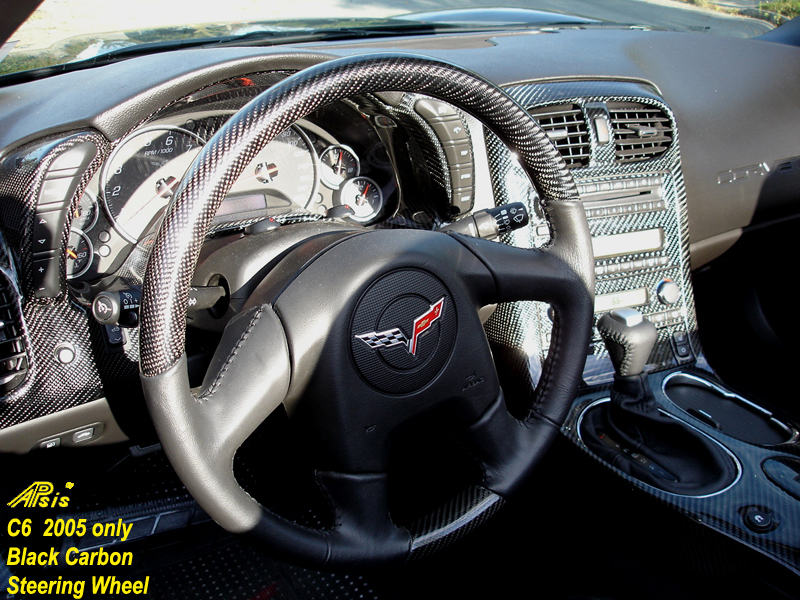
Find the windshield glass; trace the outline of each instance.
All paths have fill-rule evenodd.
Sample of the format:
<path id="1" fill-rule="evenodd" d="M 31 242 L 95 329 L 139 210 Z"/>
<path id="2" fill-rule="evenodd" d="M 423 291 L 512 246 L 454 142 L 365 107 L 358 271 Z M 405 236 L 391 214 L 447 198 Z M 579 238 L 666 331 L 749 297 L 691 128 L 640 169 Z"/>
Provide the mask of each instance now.
<path id="1" fill-rule="evenodd" d="M 88 60 L 96 57 L 146 44 L 193 44 L 246 37 L 249 41 L 263 37 L 266 44 L 299 40 L 318 31 L 357 36 L 360 31 L 387 34 L 391 29 L 414 32 L 413 24 L 421 25 L 419 33 L 449 30 L 454 28 L 543 27 L 550 25 L 592 27 L 620 25 L 671 29 L 740 37 L 751 37 L 763 34 L 787 18 L 796 15 L 800 0 L 783 0 L 766 4 L 751 0 L 731 0 L 718 4 L 704 0 L 500 0 L 494 5 L 514 8 L 513 17 L 487 19 L 486 10 L 449 15 L 446 10 L 474 8 L 473 0 L 445 0 L 435 6 L 436 13 L 431 13 L 431 4 L 425 0 L 296 0 L 290 2 L 265 2 L 261 0 L 229 0 L 213 3 L 194 0 L 45 0 L 0 50 L 0 75 Z M 566 16 L 580 17 L 597 23 L 566 23 Z M 544 11 L 550 14 L 522 16 L 520 9 Z"/>

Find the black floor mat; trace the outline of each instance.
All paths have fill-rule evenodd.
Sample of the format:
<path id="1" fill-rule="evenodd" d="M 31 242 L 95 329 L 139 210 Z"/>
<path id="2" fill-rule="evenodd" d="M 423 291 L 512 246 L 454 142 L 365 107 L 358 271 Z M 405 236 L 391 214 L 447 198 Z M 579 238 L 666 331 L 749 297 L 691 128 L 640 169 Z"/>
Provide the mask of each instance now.
<path id="1" fill-rule="evenodd" d="M 92 594 L 93 578 L 116 577 L 118 581 L 147 581 L 147 598 L 151 600 L 266 600 L 270 599 L 325 600 L 439 600 L 443 598 L 564 599 L 582 597 L 622 600 L 704 600 L 711 597 L 755 597 L 773 600 L 795 597 L 796 579 L 769 560 L 693 522 L 628 485 L 561 438 L 524 490 L 486 527 L 430 559 L 380 571 L 332 574 L 293 566 L 271 558 L 230 535 L 208 519 L 183 488 L 160 450 L 130 452 L 124 448 L 109 448 L 79 453 L 42 453 L 3 462 L 6 467 L 0 486 L 0 597 L 37 599 L 37 595 L 7 594 L 10 576 L 51 581 L 73 579 L 87 582 L 82 594 L 38 594 L 40 598 L 70 599 L 128 597 L 122 593 Z M 55 544 L 38 535 L 38 541 L 9 536 L 7 526 L 12 518 L 30 518 L 38 524 L 46 518 L 86 518 L 88 526 L 110 523 L 138 524 L 135 538 L 122 542 L 120 536 L 59 538 Z M 103 543 L 103 552 L 131 552 L 132 565 L 113 567 L 5 567 L 10 547 L 26 546 L 41 551 L 54 544 L 60 553 L 73 546 L 91 551 Z M 68 509 L 10 508 L 6 503 L 30 483 L 31 473 L 63 487 L 65 481 L 73 482 Z"/>
<path id="2" fill-rule="evenodd" d="M 39 453 L 5 461 L 12 465 L 0 489 L 3 498 L 12 498 L 30 484 L 30 473 L 36 473 L 37 479 L 52 481 L 56 492 L 69 496 L 68 508 L 23 508 L 0 504 L 0 559 L 0 598 L 88 598 L 145 597 L 151 600 L 264 600 L 273 599 L 378 600 L 368 583 L 359 575 L 337 575 L 297 567 L 274 560 L 227 533 L 209 519 L 183 487 L 159 447 L 147 449 L 106 448 L 75 452 Z M 65 566 L 66 551 L 73 547 L 84 552 L 109 556 L 131 554 L 131 565 Z M 8 566 L 11 547 L 37 552 L 59 552 L 58 566 Z M 88 533 L 43 538 L 45 519 L 84 521 Z M 9 536 L 7 524 L 13 519 L 31 519 L 34 534 Z M 24 587 L 30 582 L 51 581 L 57 583 L 47 593 L 33 595 Z M 124 594 L 122 582 L 139 582 L 140 592 L 146 586 L 147 594 Z M 93 526 L 101 528 L 113 524 L 115 531 L 102 536 L 91 535 Z M 119 523 L 131 526 L 125 541 L 119 533 Z"/>
<path id="3" fill-rule="evenodd" d="M 129 572 L 126 577 L 140 580 L 149 575 L 151 580 L 148 596 L 151 600 L 180 600 L 191 599 L 216 600 L 379 600 L 368 583 L 360 575 L 339 575 L 300 568 L 271 559 L 240 541 L 226 536 L 209 543 L 215 536 L 205 528 L 199 528 L 193 535 L 183 536 L 180 541 L 151 552 L 146 565 Z"/>

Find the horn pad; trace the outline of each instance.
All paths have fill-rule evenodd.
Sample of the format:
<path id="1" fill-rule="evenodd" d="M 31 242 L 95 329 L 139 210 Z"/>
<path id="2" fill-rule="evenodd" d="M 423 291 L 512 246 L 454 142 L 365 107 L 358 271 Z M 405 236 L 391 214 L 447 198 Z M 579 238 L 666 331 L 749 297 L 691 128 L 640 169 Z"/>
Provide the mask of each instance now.
<path id="1" fill-rule="evenodd" d="M 454 348 L 458 321 L 455 306 L 450 293 L 440 280 L 428 272 L 415 269 L 400 269 L 383 275 L 370 286 L 359 301 L 353 315 L 351 329 L 351 353 L 358 372 L 369 385 L 382 393 L 396 395 L 407 395 L 420 390 L 436 378 L 447 362 Z"/>

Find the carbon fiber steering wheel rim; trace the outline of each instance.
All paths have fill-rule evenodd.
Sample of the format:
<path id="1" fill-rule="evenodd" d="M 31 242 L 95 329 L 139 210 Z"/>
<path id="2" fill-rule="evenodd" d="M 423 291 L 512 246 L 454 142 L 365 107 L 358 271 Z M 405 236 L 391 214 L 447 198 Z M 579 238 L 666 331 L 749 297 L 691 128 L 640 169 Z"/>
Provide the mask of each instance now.
<path id="1" fill-rule="evenodd" d="M 206 232 L 224 196 L 255 155 L 284 129 L 320 106 L 355 95 L 383 91 L 415 92 L 444 100 L 475 116 L 497 134 L 517 155 L 540 193 L 553 230 L 554 242 L 548 253 L 575 275 L 576 284 L 559 292 L 567 305 L 573 303 L 569 328 L 556 325 L 552 349 L 530 417 L 519 425 L 524 429 L 541 431 L 529 452 L 519 460 L 531 468 L 555 436 L 579 379 L 592 319 L 593 261 L 588 230 L 572 176 L 557 150 L 527 112 L 493 84 L 459 67 L 411 55 L 383 54 L 333 60 L 297 73 L 260 95 L 233 117 L 204 147 L 181 183 L 163 221 L 149 259 L 141 303 L 140 368 L 148 406 L 168 457 L 191 493 L 213 518 L 230 531 L 253 534 L 282 557 L 318 566 L 381 563 L 424 554 L 460 536 L 495 512 L 504 501 L 498 494 L 477 485 L 420 524 L 399 552 L 385 553 L 361 545 L 337 555 L 331 534 L 308 530 L 267 512 L 241 490 L 222 490 L 237 485 L 230 475 L 217 476 L 227 467 L 241 439 L 254 428 L 249 425 L 272 411 L 289 385 L 288 374 L 262 393 L 272 399 L 229 420 L 222 406 L 207 409 L 214 417 L 198 416 L 194 411 L 212 399 L 191 393 L 186 375 L 185 324 L 190 282 Z M 261 308 L 242 326 L 241 341 L 257 335 L 256 326 L 265 328 L 265 340 L 283 346 L 278 318 Z M 201 439 L 219 421 L 231 434 L 210 450 Z M 478 257 L 493 255 L 492 247 L 478 246 L 472 249 Z M 519 255 L 511 253 L 507 261 L 513 266 Z M 216 453 L 214 458 L 196 457 L 205 452 Z M 284 352 L 275 361 L 289 361 Z"/>

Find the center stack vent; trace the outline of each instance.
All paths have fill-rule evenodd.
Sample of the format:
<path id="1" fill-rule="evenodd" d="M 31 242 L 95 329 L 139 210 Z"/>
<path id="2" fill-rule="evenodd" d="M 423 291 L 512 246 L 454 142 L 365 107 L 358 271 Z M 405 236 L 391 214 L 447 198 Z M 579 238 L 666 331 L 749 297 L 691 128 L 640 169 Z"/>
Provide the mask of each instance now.
<path id="1" fill-rule="evenodd" d="M 5 396 L 24 381 L 28 368 L 29 362 L 22 333 L 22 329 L 19 319 L 17 307 L 12 294 L 4 277 L 0 276 L 0 396 Z"/>
<path id="2" fill-rule="evenodd" d="M 542 128 L 559 151 L 569 168 L 576 168 L 588 165 L 590 156 L 590 145 L 588 129 L 582 110 L 577 104 L 563 104 L 559 105 L 528 109 L 529 113 Z"/>
<path id="3" fill-rule="evenodd" d="M 639 103 L 629 102 L 609 102 L 607 105 L 612 125 L 614 137 L 616 158 L 618 162 L 625 163 L 635 162 L 654 158 L 663 154 L 671 146 L 673 139 L 673 130 L 669 116 L 659 108 Z"/>

